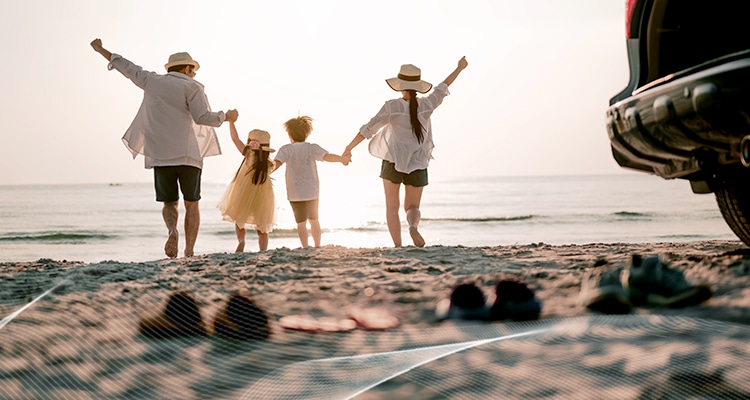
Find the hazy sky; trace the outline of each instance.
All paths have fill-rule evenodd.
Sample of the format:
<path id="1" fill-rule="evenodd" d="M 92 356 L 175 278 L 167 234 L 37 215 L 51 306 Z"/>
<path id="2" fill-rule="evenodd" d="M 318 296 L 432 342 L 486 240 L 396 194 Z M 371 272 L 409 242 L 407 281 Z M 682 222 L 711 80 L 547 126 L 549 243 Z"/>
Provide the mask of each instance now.
<path id="1" fill-rule="evenodd" d="M 609 98 L 626 86 L 629 77 L 625 45 L 624 0 L 477 0 L 433 1 L 388 0 L 373 2 L 321 0 L 281 1 L 172 1 L 31 0 L 4 2 L 0 22 L 0 74 L 4 88 L 0 96 L 3 148 L 1 184 L 116 182 L 151 182 L 152 172 L 144 169 L 142 156 L 134 160 L 120 140 L 141 103 L 142 91 L 116 71 L 106 71 L 106 61 L 88 45 L 97 36 L 107 48 L 145 68 L 162 73 L 169 54 L 186 50 L 202 64 L 196 79 L 204 84 L 213 110 L 238 109 L 241 136 L 254 127 L 270 131 L 274 148 L 289 142 L 281 124 L 299 113 L 314 117 L 314 130 L 309 140 L 337 154 L 388 99 L 399 96 L 383 82 L 397 74 L 401 64 L 410 63 L 422 68 L 422 78 L 437 85 L 453 70 L 459 58 L 465 55 L 470 65 L 450 88 L 451 93 L 432 116 L 436 147 L 430 167 L 430 178 L 463 176 L 627 173 L 612 160 L 604 120 Z M 225 125 L 217 129 L 224 155 L 205 159 L 203 180 L 227 183 L 241 160 Z M 368 153 L 365 141 L 355 151 L 350 166 L 320 163 L 320 173 L 377 176 L 380 162 Z"/>

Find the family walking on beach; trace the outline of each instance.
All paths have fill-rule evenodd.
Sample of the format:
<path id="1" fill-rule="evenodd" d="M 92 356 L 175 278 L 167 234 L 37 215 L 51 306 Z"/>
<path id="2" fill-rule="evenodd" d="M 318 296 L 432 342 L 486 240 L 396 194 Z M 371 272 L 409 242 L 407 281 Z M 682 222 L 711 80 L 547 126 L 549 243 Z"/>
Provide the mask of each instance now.
<path id="1" fill-rule="evenodd" d="M 428 96 L 418 97 L 417 93 L 425 94 L 433 88 L 431 84 L 421 79 L 421 70 L 412 64 L 402 65 L 397 76 L 385 81 L 395 91 L 401 92 L 401 97 L 387 101 L 370 121 L 362 126 L 341 155 L 334 154 L 307 140 L 313 129 L 311 117 L 303 116 L 289 119 L 284 125 L 291 143 L 282 146 L 272 161 L 269 132 L 258 129 L 251 129 L 245 143 L 240 139 L 235 124 L 239 115 L 236 109 L 215 112 L 211 109 L 202 84 L 194 80 L 200 65 L 186 52 L 172 54 L 165 65 L 166 75 L 147 71 L 123 57 L 104 48 L 100 39 L 91 41 L 91 47 L 109 62 L 108 68 L 117 70 L 143 90 L 143 101 L 133 121 L 122 139 L 134 158 L 139 154 L 144 156 L 145 168 L 153 169 L 156 201 L 163 203 L 162 215 L 169 234 L 163 250 L 168 257 L 175 258 L 178 254 L 179 233 L 177 229 L 179 192 L 183 195 L 185 210 L 184 226 L 185 236 L 184 256 L 192 257 L 200 223 L 201 175 L 204 157 L 222 154 L 214 128 L 228 122 L 233 143 L 244 158 L 217 206 L 221 211 L 223 219 L 234 223 L 238 243 L 236 252 L 244 252 L 246 229 L 255 229 L 258 235 L 258 243 L 260 251 L 268 249 L 268 236 L 276 222 L 274 193 L 269 175 L 284 165 L 288 201 L 292 207 L 302 248 L 308 246 L 308 223 L 315 248 L 321 244 L 321 229 L 318 217 L 319 182 L 316 161 L 350 163 L 353 149 L 366 139 L 370 139 L 369 152 L 382 160 L 380 176 L 383 181 L 386 204 L 386 222 L 395 247 L 401 247 L 400 188 L 403 183 L 405 189 L 404 206 L 409 233 L 415 246 L 424 247 L 425 241 L 418 229 L 421 216 L 420 207 L 423 188 L 428 184 L 427 170 L 434 145 L 432 137 L 431 114 L 449 93 L 448 87 L 469 64 L 463 56 L 456 67 Z"/>

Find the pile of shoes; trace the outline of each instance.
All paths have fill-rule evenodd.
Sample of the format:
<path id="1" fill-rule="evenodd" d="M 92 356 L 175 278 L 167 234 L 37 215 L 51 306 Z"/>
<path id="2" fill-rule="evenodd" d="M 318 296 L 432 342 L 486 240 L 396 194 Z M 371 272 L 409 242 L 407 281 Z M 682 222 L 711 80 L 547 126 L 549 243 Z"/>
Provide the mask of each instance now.
<path id="1" fill-rule="evenodd" d="M 638 254 L 633 254 L 629 268 L 615 267 L 611 269 L 606 261 L 600 261 L 595 264 L 593 269 L 587 272 L 582 281 L 579 300 L 581 304 L 592 310 L 608 314 L 628 314 L 634 306 L 680 308 L 699 304 L 712 297 L 713 291 L 708 284 L 690 284 L 682 272 L 669 266 L 660 256 L 654 255 L 645 258 Z"/>
<path id="2" fill-rule="evenodd" d="M 469 320 L 498 321 L 502 320 L 525 321 L 538 319 L 542 308 L 542 303 L 536 296 L 533 290 L 521 281 L 504 279 L 497 282 L 491 295 L 486 296 L 482 289 L 474 282 L 463 282 L 458 284 L 453 288 L 449 297 L 440 301 L 436 307 L 435 316 L 438 321 L 450 319 Z"/>

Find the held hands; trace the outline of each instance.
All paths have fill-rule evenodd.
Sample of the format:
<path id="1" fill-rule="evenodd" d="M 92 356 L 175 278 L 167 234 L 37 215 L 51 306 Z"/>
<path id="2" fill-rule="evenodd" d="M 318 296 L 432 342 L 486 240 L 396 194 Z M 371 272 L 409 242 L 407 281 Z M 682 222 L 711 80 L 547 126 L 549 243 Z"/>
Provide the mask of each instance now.
<path id="1" fill-rule="evenodd" d="M 347 154 L 342 154 L 342 163 L 344 166 L 348 166 L 348 165 L 351 161 L 351 153 Z"/>
<path id="2" fill-rule="evenodd" d="M 237 109 L 233 109 L 231 110 L 226 111 L 225 116 L 225 120 L 228 122 L 233 123 L 237 121 L 239 115 Z"/>

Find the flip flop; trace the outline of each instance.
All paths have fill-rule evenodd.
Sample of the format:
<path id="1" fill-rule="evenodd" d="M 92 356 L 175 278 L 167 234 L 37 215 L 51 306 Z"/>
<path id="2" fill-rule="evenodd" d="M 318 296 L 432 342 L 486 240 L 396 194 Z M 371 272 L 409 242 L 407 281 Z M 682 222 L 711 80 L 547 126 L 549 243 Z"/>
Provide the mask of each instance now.
<path id="1" fill-rule="evenodd" d="M 398 327 L 400 323 L 399 319 L 390 312 L 386 307 L 380 306 L 364 307 L 354 306 L 349 309 L 349 317 L 357 323 L 362 328 L 368 330 L 383 330 Z"/>
<path id="2" fill-rule="evenodd" d="M 139 318 L 138 327 L 139 332 L 145 336 L 155 338 L 178 337 L 183 336 L 202 335 L 206 334 L 205 327 L 199 310 L 196 301 L 189 292 L 179 291 L 171 294 L 162 308 L 148 312 Z"/>
<path id="3" fill-rule="evenodd" d="M 297 314 L 284 316 L 279 319 L 279 325 L 286 329 L 313 332 L 341 332 L 350 331 L 356 328 L 357 324 L 354 320 L 347 318 L 323 317 L 317 318 L 309 314 Z"/>

